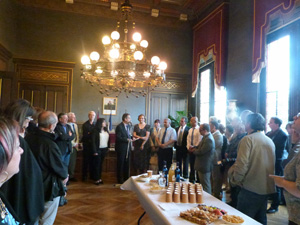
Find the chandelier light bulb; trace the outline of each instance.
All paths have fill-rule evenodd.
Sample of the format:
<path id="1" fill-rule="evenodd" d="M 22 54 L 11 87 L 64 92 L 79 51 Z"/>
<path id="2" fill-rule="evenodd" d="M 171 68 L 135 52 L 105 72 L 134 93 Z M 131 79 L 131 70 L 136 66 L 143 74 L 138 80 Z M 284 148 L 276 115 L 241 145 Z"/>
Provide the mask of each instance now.
<path id="1" fill-rule="evenodd" d="M 162 61 L 161 63 L 160 61 L 159 68 L 160 70 L 165 71 L 167 68 L 167 63 Z"/>
<path id="2" fill-rule="evenodd" d="M 145 78 L 149 78 L 151 74 L 149 73 L 151 72 L 145 71 L 143 74 Z"/>
<path id="3" fill-rule="evenodd" d="M 112 70 L 111 72 L 111 76 L 114 77 L 116 77 L 118 75 L 118 71 L 116 70 Z"/>
<path id="4" fill-rule="evenodd" d="M 146 48 L 148 47 L 148 41 L 144 40 L 142 40 L 140 44 L 141 47 Z"/>
<path id="5" fill-rule="evenodd" d="M 120 45 L 117 43 L 112 46 L 115 48 L 120 49 Z"/>
<path id="6" fill-rule="evenodd" d="M 133 40 L 136 42 L 140 42 L 142 37 L 141 38 L 141 34 L 137 32 L 136 31 L 133 35 Z"/>
<path id="7" fill-rule="evenodd" d="M 157 56 L 153 56 L 151 59 L 151 63 L 154 65 L 159 65 L 160 61 L 160 58 Z"/>
<path id="8" fill-rule="evenodd" d="M 96 67 L 98 68 L 94 71 L 98 74 L 99 74 L 103 73 L 103 69 L 102 71 L 101 67 Z"/>
<path id="9" fill-rule="evenodd" d="M 131 44 L 130 47 L 131 50 L 135 50 L 136 49 L 136 45 L 135 44 Z"/>
<path id="10" fill-rule="evenodd" d="M 104 36 L 102 39 L 102 43 L 105 45 L 109 45 L 111 43 L 111 39 L 107 36 Z"/>
<path id="11" fill-rule="evenodd" d="M 90 59 L 94 61 L 98 61 L 100 57 L 99 53 L 95 51 L 93 51 L 90 55 Z"/>
<path id="12" fill-rule="evenodd" d="M 118 49 L 111 49 L 109 53 L 109 56 L 113 59 L 118 59 L 120 54 Z"/>
<path id="13" fill-rule="evenodd" d="M 143 58 L 143 53 L 140 51 L 136 51 L 134 54 L 134 59 L 137 60 L 142 60 Z"/>
<path id="14" fill-rule="evenodd" d="M 129 72 L 128 74 L 130 78 L 134 79 L 135 78 L 135 74 L 132 70 L 132 72 Z"/>
<path id="15" fill-rule="evenodd" d="M 118 40 L 120 37 L 120 35 L 118 31 L 113 31 L 111 34 L 111 38 L 114 40 Z"/>
<path id="16" fill-rule="evenodd" d="M 81 59 L 81 63 L 84 65 L 90 64 L 90 58 L 86 55 L 84 55 Z"/>

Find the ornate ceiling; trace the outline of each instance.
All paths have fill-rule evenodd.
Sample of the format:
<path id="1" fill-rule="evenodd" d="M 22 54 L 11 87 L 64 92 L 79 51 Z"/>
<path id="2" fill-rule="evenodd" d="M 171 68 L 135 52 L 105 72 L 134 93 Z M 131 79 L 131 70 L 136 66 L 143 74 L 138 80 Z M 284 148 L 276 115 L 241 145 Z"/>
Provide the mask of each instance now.
<path id="1" fill-rule="evenodd" d="M 164 26 L 182 28 L 190 27 L 196 21 L 204 16 L 219 5 L 225 1 L 223 0 L 130 0 L 130 2 L 133 6 L 134 10 L 134 20 L 136 21 Z M 17 0 L 19 3 L 30 6 L 68 12 L 78 13 L 88 15 L 99 16 L 109 18 L 115 18 L 117 12 L 111 9 L 111 2 L 118 3 L 118 8 L 126 0 Z M 152 9 L 159 10 L 157 17 L 151 16 Z M 181 20 L 179 19 L 181 14 L 185 14 L 187 17 L 187 21 Z"/>

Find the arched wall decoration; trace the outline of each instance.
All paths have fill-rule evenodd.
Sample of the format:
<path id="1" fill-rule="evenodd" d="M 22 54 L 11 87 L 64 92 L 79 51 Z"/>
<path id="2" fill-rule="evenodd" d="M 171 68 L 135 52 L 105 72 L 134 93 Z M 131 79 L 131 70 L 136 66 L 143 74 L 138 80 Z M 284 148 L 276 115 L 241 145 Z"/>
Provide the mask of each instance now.
<path id="1" fill-rule="evenodd" d="M 215 73 L 214 75 L 216 82 L 219 86 L 223 86 L 225 82 L 227 62 L 227 53 L 228 27 L 228 13 L 229 8 L 228 3 L 223 3 L 206 17 L 193 27 L 193 65 L 192 88 L 192 98 L 196 94 L 198 82 L 198 73 L 200 62 L 201 57 L 206 58 L 211 50 L 212 50 L 215 63 Z"/>
<path id="2" fill-rule="evenodd" d="M 287 14 L 293 10 L 295 5 L 295 0 L 253 0 L 254 4 L 253 29 L 253 44 L 252 67 L 252 82 L 256 83 L 259 82 L 259 77 L 261 70 L 265 65 L 265 51 L 266 35 L 270 28 L 270 18 L 274 13 L 278 13 L 279 10 L 283 14 Z"/>

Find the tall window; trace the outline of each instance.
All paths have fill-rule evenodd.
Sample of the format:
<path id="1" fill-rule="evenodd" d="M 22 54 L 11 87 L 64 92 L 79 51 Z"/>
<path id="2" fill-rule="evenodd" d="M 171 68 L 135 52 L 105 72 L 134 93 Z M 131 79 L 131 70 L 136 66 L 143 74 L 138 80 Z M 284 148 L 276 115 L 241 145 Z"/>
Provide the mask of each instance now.
<path id="1" fill-rule="evenodd" d="M 209 116 L 214 116 L 221 121 L 222 124 L 226 125 L 226 111 L 227 103 L 226 105 L 227 98 L 226 89 L 215 84 L 213 68 L 214 64 L 213 63 L 199 70 L 199 74 L 200 78 L 199 86 L 200 94 L 199 92 L 200 104 L 200 111 L 199 109 L 200 118 L 199 118 L 201 123 L 209 123 Z"/>
<path id="2" fill-rule="evenodd" d="M 200 122 L 203 123 L 207 123 L 209 122 L 210 110 L 210 76 L 211 70 L 209 69 L 207 69 L 200 73 Z"/>
<path id="3" fill-rule="evenodd" d="M 267 62 L 266 85 L 266 121 L 268 122 L 272 116 L 276 116 L 283 120 L 283 127 L 288 122 L 289 112 L 289 98 L 290 76 L 290 37 L 291 36 L 287 35 L 269 43 L 267 47 L 268 51 L 267 54 Z M 269 129 L 268 125 L 267 127 L 268 131 Z"/>

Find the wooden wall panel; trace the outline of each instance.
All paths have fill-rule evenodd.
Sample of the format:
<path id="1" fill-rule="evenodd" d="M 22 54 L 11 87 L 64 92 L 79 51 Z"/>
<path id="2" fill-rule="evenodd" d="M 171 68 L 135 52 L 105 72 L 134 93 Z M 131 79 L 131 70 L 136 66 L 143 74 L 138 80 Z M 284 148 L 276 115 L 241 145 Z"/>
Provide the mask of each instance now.
<path id="1" fill-rule="evenodd" d="M 20 98 L 23 98 L 31 102 L 32 105 L 56 112 L 56 113 L 65 112 L 70 112 L 71 107 L 72 80 L 74 63 L 69 63 L 37 60 L 21 59 L 13 59 L 16 66 L 18 88 L 18 94 Z"/>

